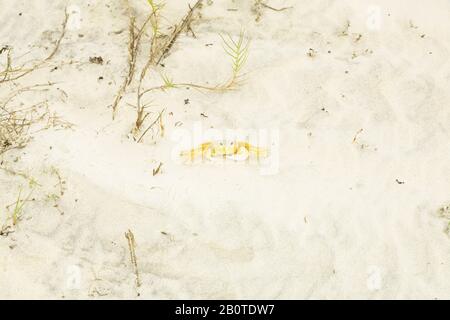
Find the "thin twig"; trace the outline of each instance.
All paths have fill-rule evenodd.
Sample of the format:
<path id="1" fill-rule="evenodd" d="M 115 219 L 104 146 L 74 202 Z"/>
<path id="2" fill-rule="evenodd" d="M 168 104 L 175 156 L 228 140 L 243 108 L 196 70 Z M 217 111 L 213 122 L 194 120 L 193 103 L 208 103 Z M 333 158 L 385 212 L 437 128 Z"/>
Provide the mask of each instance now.
<path id="1" fill-rule="evenodd" d="M 117 93 L 112 105 L 113 115 L 113 120 L 116 117 L 119 104 L 123 97 L 125 93 L 127 88 L 133 80 L 136 68 L 137 56 L 139 52 L 140 45 L 142 36 L 148 24 L 151 19 L 152 15 L 150 15 L 142 25 L 141 27 L 137 29 L 136 24 L 136 18 L 132 11 L 128 1 L 126 1 L 128 10 L 129 20 L 129 32 L 128 55 L 128 68 L 127 75 L 124 80 Z"/>
<path id="2" fill-rule="evenodd" d="M 155 124 L 159 122 L 161 123 L 161 118 L 163 114 L 165 111 L 165 109 L 163 109 L 159 114 L 157 118 L 153 121 L 143 133 L 137 141 L 139 143 L 141 142 L 144 137 L 148 132 L 151 128 L 152 129 Z"/>
<path id="3" fill-rule="evenodd" d="M 271 10 L 279 12 L 282 11 L 289 9 L 291 9 L 294 7 L 290 6 L 291 7 L 275 8 L 270 6 L 262 2 L 261 1 L 261 5 L 266 8 L 271 9 Z"/>
<path id="4" fill-rule="evenodd" d="M 127 230 L 129 231 L 125 233 L 126 240 L 127 238 L 130 254 L 130 259 L 133 266 L 136 277 L 136 286 L 139 287 L 141 286 L 141 282 L 139 272 L 137 261 L 136 252 L 135 253 L 136 244 L 134 235 L 131 230 Z"/>
<path id="5" fill-rule="evenodd" d="M 154 169 L 153 170 L 153 176 L 158 175 L 156 174 L 160 173 L 163 163 L 161 161 L 158 166 Z"/>

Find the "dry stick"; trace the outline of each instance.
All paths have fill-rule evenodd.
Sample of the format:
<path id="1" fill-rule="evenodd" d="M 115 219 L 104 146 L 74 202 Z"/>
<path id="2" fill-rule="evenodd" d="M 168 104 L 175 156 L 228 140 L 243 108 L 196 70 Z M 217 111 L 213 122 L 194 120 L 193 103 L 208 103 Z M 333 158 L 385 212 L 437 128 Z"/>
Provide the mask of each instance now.
<path id="1" fill-rule="evenodd" d="M 157 175 L 160 171 L 163 164 L 161 161 L 158 166 L 156 167 L 158 168 L 153 169 L 153 176 Z"/>
<path id="2" fill-rule="evenodd" d="M 133 266 L 136 277 L 136 286 L 139 287 L 141 286 L 141 282 L 139 274 L 138 266 L 137 261 L 135 250 L 136 244 L 135 240 L 134 235 L 131 230 L 127 230 L 129 231 L 125 233 L 126 240 L 127 238 L 130 254 L 130 259 Z"/>
<path id="3" fill-rule="evenodd" d="M 138 28 L 136 34 L 136 17 L 132 13 L 128 1 L 127 2 L 130 22 L 129 29 L 129 38 L 128 51 L 129 55 L 128 60 L 128 71 L 127 75 L 117 93 L 114 101 L 112 106 L 113 112 L 113 119 L 115 119 L 117 112 L 118 106 L 127 88 L 131 83 L 134 77 L 136 66 L 137 56 L 139 51 L 141 39 L 147 25 L 151 19 L 152 15 L 150 15 L 139 29 Z"/>
<path id="4" fill-rule="evenodd" d="M 46 104 L 46 100 L 42 101 L 31 106 L 12 111 L 8 110 L 8 105 L 16 97 L 25 92 L 30 92 L 45 91 L 47 87 L 52 85 L 52 83 L 46 84 L 38 84 L 21 88 L 10 94 L 5 101 L 0 102 L 0 155 L 12 149 L 22 148 L 29 140 L 30 132 L 29 132 L 32 125 L 44 119 L 47 113 L 42 114 L 41 116 L 35 117 L 37 113 L 38 108 Z"/>
<path id="5" fill-rule="evenodd" d="M 0 83 L 8 82 L 17 80 L 23 77 L 37 69 L 46 63 L 54 57 L 58 51 L 62 41 L 65 36 L 69 15 L 66 10 L 64 20 L 62 26 L 62 30 L 60 36 L 57 41 L 52 51 L 49 56 L 36 64 L 29 69 L 24 71 L 20 74 L 12 78 L 6 77 L 13 71 L 11 68 L 11 63 L 9 53 L 8 56 L 7 68 L 2 72 L 0 74 L 5 74 L 4 79 L 0 81 Z M 20 69 L 15 71 L 21 71 Z"/>

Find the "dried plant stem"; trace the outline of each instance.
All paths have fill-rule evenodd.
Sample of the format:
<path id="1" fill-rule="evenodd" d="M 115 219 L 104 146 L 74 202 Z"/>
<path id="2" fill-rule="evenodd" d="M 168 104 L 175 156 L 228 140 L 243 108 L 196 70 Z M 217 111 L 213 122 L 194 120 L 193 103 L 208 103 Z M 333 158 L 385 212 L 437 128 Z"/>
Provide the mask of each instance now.
<path id="1" fill-rule="evenodd" d="M 191 83 L 175 83 L 166 76 L 163 75 L 164 84 L 156 87 L 150 88 L 142 92 L 139 92 L 139 98 L 148 93 L 157 90 L 164 90 L 172 88 L 189 87 L 196 89 L 209 91 L 222 92 L 233 90 L 243 82 L 243 76 L 241 71 L 247 60 L 250 41 L 245 41 L 244 33 L 242 30 L 237 41 L 230 36 L 225 37 L 221 36 L 223 42 L 223 46 L 226 54 L 231 57 L 232 67 L 232 73 L 229 79 L 224 83 L 213 86 L 202 85 Z"/>
<path id="2" fill-rule="evenodd" d="M 159 114 L 157 118 L 150 124 L 137 141 L 139 144 L 143 139 L 144 137 L 148 132 L 150 130 L 157 124 L 159 124 L 159 128 L 160 130 L 161 136 L 164 136 L 164 127 L 162 123 L 162 115 L 164 114 L 165 110 L 164 108 Z"/>
<path id="3" fill-rule="evenodd" d="M 134 272 L 136 276 L 136 286 L 139 287 L 141 286 L 141 282 L 139 272 L 136 254 L 135 250 L 136 246 L 135 238 L 133 232 L 130 230 L 124 234 L 128 242 L 130 257 L 131 262 L 134 269 Z"/>
<path id="4" fill-rule="evenodd" d="M 48 122 L 46 128 L 37 129 L 30 133 L 32 126 L 33 125 L 47 118 L 50 120 L 50 114 L 48 110 L 47 100 L 43 100 L 26 107 L 15 107 L 11 106 L 16 98 L 22 94 L 28 92 L 40 92 L 49 90 L 49 87 L 55 83 L 37 84 L 20 88 L 12 92 L 2 100 L 0 100 L 0 155 L 12 149 L 19 149 L 25 146 L 29 140 L 31 134 L 49 128 L 50 124 Z"/>
<path id="5" fill-rule="evenodd" d="M 241 82 L 238 77 L 234 78 L 234 77 L 222 84 L 213 86 L 209 86 L 191 83 L 171 83 L 170 86 L 164 85 L 154 87 L 144 90 L 146 91 L 141 92 L 141 97 L 148 93 L 155 91 L 161 90 L 163 91 L 172 88 L 192 88 L 200 90 L 218 92 L 222 92 L 231 91 L 235 89 L 237 85 Z"/>
<path id="6" fill-rule="evenodd" d="M 190 25 L 192 21 L 192 17 L 195 11 L 200 8 L 202 4 L 202 0 L 198 0 L 193 7 L 189 6 L 189 10 L 185 17 L 184 17 L 179 25 L 174 25 L 174 30 L 169 37 L 156 60 L 156 65 L 158 65 L 168 54 L 173 45 L 176 41 L 179 35 L 182 31 L 186 29 L 190 30 Z"/>
<path id="7" fill-rule="evenodd" d="M 113 115 L 113 120 L 116 117 L 118 109 L 119 104 L 123 97 L 125 93 L 127 88 L 133 80 L 136 68 L 137 57 L 139 52 L 141 41 L 142 36 L 146 28 L 152 17 L 152 15 L 149 16 L 139 29 L 136 25 L 136 18 L 130 6 L 128 1 L 126 1 L 127 6 L 128 10 L 129 20 L 129 31 L 128 54 L 128 71 L 126 76 L 116 95 L 116 96 L 112 105 Z"/>
<path id="8" fill-rule="evenodd" d="M 279 12 L 282 11 L 289 9 L 290 9 L 294 8 L 292 6 L 288 7 L 276 8 L 270 6 L 263 2 L 261 2 L 261 4 L 262 6 L 271 10 Z"/>
<path id="9" fill-rule="evenodd" d="M 159 65 L 165 57 L 167 57 L 171 49 L 182 31 L 186 29 L 190 30 L 190 26 L 194 12 L 201 7 L 203 0 L 198 0 L 193 7 L 189 6 L 189 11 L 183 18 L 179 24 L 174 26 L 173 31 L 165 40 L 163 44 L 159 44 L 159 36 L 155 30 L 152 39 L 149 57 L 146 64 L 142 70 L 138 85 L 137 96 L 137 101 L 136 105 L 137 109 L 137 118 L 136 118 L 134 131 L 139 132 L 144 122 L 148 115 L 145 111 L 145 107 L 142 102 L 143 92 L 142 85 L 143 87 L 143 82 L 149 69 L 153 66 Z M 159 9 L 153 6 L 152 7 L 152 12 L 151 16 L 153 20 L 153 25 L 157 26 L 159 17 L 158 14 Z"/>
<path id="10" fill-rule="evenodd" d="M 41 67 L 52 59 L 57 53 L 59 49 L 60 45 L 65 35 L 69 16 L 66 10 L 64 20 L 62 26 L 62 30 L 60 35 L 56 42 L 55 46 L 49 55 L 45 59 L 40 61 L 31 67 L 27 69 L 21 68 L 16 69 L 12 69 L 11 54 L 11 50 L 12 49 L 8 48 L 7 55 L 7 60 L 6 67 L 4 71 L 0 72 L 0 78 L 1 76 L 0 84 L 3 83 L 17 80 L 29 74 L 37 69 Z M 14 73 L 18 73 L 17 75 L 9 76 Z"/>
<path id="11" fill-rule="evenodd" d="M 7 51 L 6 65 L 5 70 L 1 73 L 3 74 L 3 78 L 0 82 L 5 82 L 8 76 L 8 74 L 12 72 L 13 71 L 11 65 L 12 64 L 11 59 L 11 48 L 9 47 L 5 47 Z"/>
<path id="12" fill-rule="evenodd" d="M 14 231 L 11 227 L 10 225 L 3 225 L 0 229 L 0 236 L 6 237 L 10 234 L 15 232 Z"/>
<path id="13" fill-rule="evenodd" d="M 161 161 L 157 167 L 153 169 L 153 176 L 154 176 L 161 172 L 161 169 L 163 164 Z"/>
<path id="14" fill-rule="evenodd" d="M 21 88 L 11 93 L 5 100 L 0 103 L 0 109 L 1 109 L 7 113 L 6 108 L 9 103 L 15 98 L 21 94 L 25 92 L 36 91 L 47 91 L 50 86 L 54 85 L 55 84 L 51 82 L 47 82 L 49 83 L 36 84 L 24 87 Z M 17 110 L 14 112 L 19 112 L 22 110 Z"/>

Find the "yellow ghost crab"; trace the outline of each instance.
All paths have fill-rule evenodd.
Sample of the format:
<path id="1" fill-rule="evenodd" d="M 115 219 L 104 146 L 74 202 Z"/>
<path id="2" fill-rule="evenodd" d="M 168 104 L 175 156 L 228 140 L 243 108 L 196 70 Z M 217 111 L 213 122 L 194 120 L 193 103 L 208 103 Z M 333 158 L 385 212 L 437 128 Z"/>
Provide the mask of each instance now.
<path id="1" fill-rule="evenodd" d="M 232 158 L 236 160 L 245 160 L 252 156 L 256 157 L 257 159 L 264 158 L 268 156 L 268 149 L 266 148 L 254 146 L 247 142 L 243 141 L 237 141 L 235 140 L 228 143 L 221 141 L 213 141 L 205 142 L 194 148 L 189 150 L 183 151 L 180 154 L 181 157 L 184 157 L 192 161 L 198 157 L 201 157 L 202 159 L 209 158 Z"/>

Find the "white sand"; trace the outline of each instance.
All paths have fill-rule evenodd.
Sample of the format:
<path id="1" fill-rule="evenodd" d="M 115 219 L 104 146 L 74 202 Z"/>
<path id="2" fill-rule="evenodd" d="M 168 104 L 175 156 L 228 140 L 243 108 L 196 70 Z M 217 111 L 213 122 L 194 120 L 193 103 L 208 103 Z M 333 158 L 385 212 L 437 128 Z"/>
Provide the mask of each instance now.
<path id="1" fill-rule="evenodd" d="M 237 35 L 242 28 L 252 40 L 246 70 L 246 82 L 236 91 L 221 94 L 180 89 L 151 94 L 153 112 L 165 108 L 166 137 L 138 144 L 128 137 L 136 114 L 134 109 L 136 82 L 129 87 L 115 121 L 111 120 L 111 104 L 127 70 L 128 19 L 123 1 L 0 0 L 0 44 L 13 47 L 16 65 L 47 56 L 57 39 L 66 6 L 71 6 L 71 24 L 50 67 L 37 71 L 16 82 L 20 86 L 55 81 L 48 92 L 24 95 L 24 104 L 32 104 L 44 99 L 62 120 L 75 124 L 71 129 L 39 131 L 24 149 L 12 150 L 2 155 L 3 166 L 29 174 L 39 182 L 14 232 L 0 238 L 0 298 L 136 298 L 188 298 L 389 298 L 450 298 L 450 240 L 445 232 L 446 220 L 438 216 L 438 209 L 450 202 L 450 149 L 449 142 L 450 104 L 450 4 L 447 0 L 348 1 L 309 1 L 277 0 L 266 2 L 276 8 L 294 6 L 278 13 L 265 7 L 258 23 L 250 0 L 215 0 L 201 10 L 202 18 L 191 25 L 197 37 L 183 31 L 159 71 L 179 82 L 218 83 L 228 74 L 230 63 L 222 48 L 219 33 Z M 171 159 L 176 143 L 170 137 L 180 129 L 190 130 L 199 122 L 205 128 L 230 128 L 277 129 L 279 133 L 279 169 L 271 175 L 262 175 L 257 165 L 235 162 L 182 165 Z M 0 170 L 0 225 L 9 221 L 6 206 L 16 201 L 20 189 L 29 190 L 24 179 Z M 137 290 L 124 232 L 132 229 L 137 243 L 136 253 L 142 284 Z M 163 13 L 168 23 L 175 24 L 187 11 L 187 1 L 168 1 Z M 144 0 L 132 0 L 141 23 L 149 9 Z M 152 70 L 145 81 L 147 87 L 162 84 L 158 73 Z M 56 170 L 61 175 L 65 192 L 59 200 L 48 199 L 60 190 Z M 0 97 L 5 97 L 14 85 L 0 85 Z M 89 63 L 92 56 L 103 56 L 103 66 Z M 162 172 L 153 177 L 152 170 L 163 161 Z M 3 70 L 6 55 L 0 55 Z M 145 62 L 141 56 L 138 68 Z M 60 65 L 73 60 L 73 65 Z"/>

